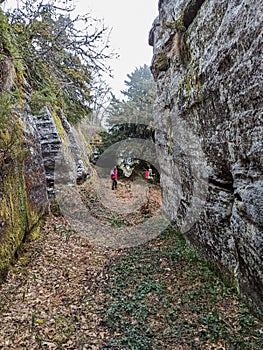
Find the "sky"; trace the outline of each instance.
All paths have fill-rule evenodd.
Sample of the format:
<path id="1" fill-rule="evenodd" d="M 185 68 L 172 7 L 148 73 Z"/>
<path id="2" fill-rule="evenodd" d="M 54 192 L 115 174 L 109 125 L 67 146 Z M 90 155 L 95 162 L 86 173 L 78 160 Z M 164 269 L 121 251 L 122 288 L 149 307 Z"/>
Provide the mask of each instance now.
<path id="1" fill-rule="evenodd" d="M 120 91 L 126 88 L 124 82 L 127 78 L 127 74 L 132 73 L 135 69 L 146 64 L 150 67 L 152 56 L 152 48 L 148 43 L 148 37 L 152 24 L 158 13 L 158 0 L 72 0 L 76 8 L 76 12 L 81 14 L 90 13 L 95 18 L 104 19 L 105 26 L 112 29 L 110 39 L 110 44 L 113 50 L 117 52 L 120 56 L 118 59 L 109 61 L 112 68 L 114 79 L 107 79 L 108 83 L 112 88 L 114 93 L 117 97 L 121 97 Z M 21 2 L 18 0 L 7 0 L 5 7 L 16 6 Z"/>
<path id="2" fill-rule="evenodd" d="M 148 43 L 148 37 L 152 24 L 158 13 L 158 0 L 74 0 L 77 11 L 89 12 L 97 18 L 104 18 L 104 22 L 107 27 L 112 28 L 111 37 L 111 45 L 114 50 L 118 52 L 120 56 L 118 60 L 114 60 L 111 64 L 113 70 L 114 78 L 108 81 L 116 95 L 120 97 L 119 91 L 125 89 L 124 80 L 127 80 L 127 75 L 133 72 L 136 68 L 146 64 L 150 67 L 152 56 L 152 48 Z"/>

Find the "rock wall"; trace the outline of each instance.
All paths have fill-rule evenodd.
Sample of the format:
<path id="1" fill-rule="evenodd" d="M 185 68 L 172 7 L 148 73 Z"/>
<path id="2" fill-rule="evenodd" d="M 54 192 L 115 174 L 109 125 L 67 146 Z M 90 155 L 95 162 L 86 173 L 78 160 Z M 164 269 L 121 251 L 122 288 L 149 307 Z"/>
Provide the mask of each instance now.
<path id="1" fill-rule="evenodd" d="M 0 168 L 0 176 L 1 178 L 0 187 L 0 282 L 5 276 L 9 266 L 17 253 L 22 242 L 26 240 L 29 236 L 33 237 L 37 234 L 40 227 L 41 220 L 48 211 L 48 205 L 45 176 L 42 155 L 37 131 L 31 124 L 26 116 L 20 118 L 10 113 L 7 125 L 0 127 L 0 151 L 1 155 Z"/>
<path id="2" fill-rule="evenodd" d="M 89 154 L 88 156 L 90 138 L 88 133 L 82 132 L 82 128 L 78 126 L 74 127 L 70 125 L 60 110 L 56 113 L 45 107 L 39 115 L 31 116 L 31 121 L 38 131 L 44 166 L 46 177 L 46 188 L 50 201 L 54 200 L 56 196 L 56 184 L 62 183 L 67 184 L 75 184 L 82 178 L 88 175 L 89 160 Z M 80 173 L 80 163 L 82 164 L 81 169 Z"/>
<path id="3" fill-rule="evenodd" d="M 221 272 L 235 283 L 240 292 L 257 312 L 263 313 L 263 271 L 262 267 L 263 251 L 263 193 L 262 170 L 263 156 L 262 79 L 263 75 L 262 52 L 263 2 L 255 0 L 159 0 L 159 15 L 154 22 L 149 37 L 149 43 L 153 46 L 152 73 L 157 83 L 158 95 L 155 108 L 156 142 L 161 171 L 161 181 L 163 188 L 164 209 L 169 219 L 181 228 L 189 240 L 203 255 L 217 266 Z"/>
<path id="4" fill-rule="evenodd" d="M 45 174 L 38 133 L 27 114 L 22 112 L 21 108 L 15 112 L 11 107 L 14 101 L 14 96 L 11 96 L 11 91 L 15 88 L 18 73 L 13 61 L 10 51 L 12 46 L 6 19 L 2 11 L 0 9 L 0 30 L 1 34 L 0 43 L 0 133 L 0 283 L 6 274 L 10 264 L 18 253 L 21 243 L 29 237 L 34 237 L 38 232 L 41 220 L 48 210 L 48 204 L 45 180 Z"/>
<path id="5" fill-rule="evenodd" d="M 37 115 L 32 115 L 25 100 L 15 111 L 11 108 L 9 95 L 16 78 L 11 59 L 6 59 L 2 62 L 8 62 L 8 64 L 0 66 L 0 74 L 3 67 L 8 67 L 1 76 L 5 78 L 1 80 L 0 89 L 0 143 L 0 272 L 0 283 L 5 276 L 11 263 L 19 250 L 21 243 L 38 232 L 42 220 L 49 211 L 54 208 L 59 209 L 55 204 L 55 182 L 75 184 L 85 180 L 88 174 L 89 144 L 89 133 L 83 133 L 80 127 L 73 128 L 59 110 L 58 114 L 46 107 Z"/>
<path id="6" fill-rule="evenodd" d="M 25 78 L 27 70 L 23 65 L 23 60 L 14 59 L 14 57 L 20 57 L 19 48 L 12 35 L 6 18 L 0 7 L 0 143 L 0 283 L 6 274 L 10 264 L 18 253 L 21 243 L 29 237 L 33 237 L 38 231 L 43 217 L 53 208 L 57 208 L 55 194 L 56 181 L 66 185 L 84 182 L 88 174 L 87 169 L 90 149 L 89 144 L 89 135 L 86 131 L 87 127 L 83 120 L 81 127 L 72 127 L 63 115 L 62 111 L 53 106 L 41 108 L 42 104 L 35 103 L 34 113 L 41 109 L 38 114 L 32 116 L 32 90 Z M 86 128 L 83 133 L 84 124 Z"/>
<path id="7" fill-rule="evenodd" d="M 17 116 L 9 115 L 12 121 L 11 125 L 0 129 L 0 152 L 2 157 L 3 145 L 1 141 L 5 138 L 10 139 L 12 132 L 11 128 L 16 131 L 14 145 L 10 144 L 4 160 L 0 161 L 0 173 L 1 179 L 0 190 L 0 282 L 7 272 L 9 266 L 20 247 L 21 243 L 31 235 L 37 233 L 40 227 L 41 219 L 53 209 L 59 210 L 56 204 L 56 183 L 75 184 L 85 180 L 88 174 L 88 158 L 87 154 L 89 135 L 82 135 L 81 130 L 71 127 L 63 116 L 52 112 L 45 107 L 39 115 L 31 115 L 28 110 L 16 110 Z"/>

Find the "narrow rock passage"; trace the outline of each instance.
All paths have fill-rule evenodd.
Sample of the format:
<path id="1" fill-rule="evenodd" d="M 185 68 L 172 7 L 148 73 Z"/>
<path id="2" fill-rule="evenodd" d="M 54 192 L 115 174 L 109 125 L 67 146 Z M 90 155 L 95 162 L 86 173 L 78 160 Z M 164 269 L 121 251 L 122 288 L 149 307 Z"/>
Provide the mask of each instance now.
<path id="1" fill-rule="evenodd" d="M 64 217 L 49 216 L 46 221 L 41 234 L 36 240 L 28 242 L 24 245 L 17 262 L 10 271 L 6 281 L 0 288 L 0 349 L 65 349 L 69 350 L 84 349 L 157 349 L 205 349 L 263 349 L 263 323 L 251 314 L 232 289 L 225 286 L 222 282 L 193 251 L 182 237 L 169 227 L 157 238 L 137 247 L 122 249 L 116 249 L 91 245 L 81 232 L 75 232 Z M 115 225 L 130 225 L 130 220 L 106 209 L 100 211 L 102 204 L 90 187 L 82 186 L 80 190 L 87 206 L 109 229 Z M 154 187 L 148 209 L 143 201 L 140 209 L 149 210 L 153 216 L 158 210 L 160 201 L 160 189 Z M 129 184 L 125 183 L 116 193 L 110 195 L 116 196 L 116 203 L 130 199 Z M 139 210 L 126 215 L 132 215 L 133 220 L 141 221 L 145 212 Z"/>

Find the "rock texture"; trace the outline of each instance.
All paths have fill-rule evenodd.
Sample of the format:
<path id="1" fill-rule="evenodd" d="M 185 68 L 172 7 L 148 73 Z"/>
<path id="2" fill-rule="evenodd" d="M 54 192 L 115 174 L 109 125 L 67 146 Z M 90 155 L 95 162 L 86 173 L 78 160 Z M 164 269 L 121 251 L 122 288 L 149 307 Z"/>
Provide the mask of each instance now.
<path id="1" fill-rule="evenodd" d="M 88 174 L 87 168 L 88 160 L 87 152 L 89 139 L 89 135 L 82 135 L 81 129 L 72 127 L 60 111 L 56 113 L 46 107 L 37 115 L 32 115 L 25 101 L 22 107 L 17 106 L 16 112 L 12 111 L 9 102 L 8 95 L 15 80 L 15 70 L 10 59 L 7 58 L 1 61 L 0 70 L 0 98 L 3 105 L 0 118 L 0 206 L 0 282 L 5 275 L 11 262 L 17 253 L 22 242 L 37 232 L 41 220 L 53 206 L 55 200 L 56 182 L 64 184 L 73 184 L 85 181 Z M 25 81 L 25 89 L 29 88 Z"/>
<path id="2" fill-rule="evenodd" d="M 263 251 L 263 193 L 262 170 L 263 166 L 262 83 L 263 72 L 262 55 L 263 2 L 254 0 L 159 0 L 159 17 L 154 21 L 148 41 L 153 47 L 152 73 L 157 82 L 158 92 L 155 113 L 157 150 L 162 171 L 161 178 L 163 189 L 164 209 L 169 219 L 182 228 L 186 236 L 205 257 L 216 264 L 223 274 L 232 279 L 241 293 L 258 313 L 263 313 L 263 271 L 262 267 Z"/>
<path id="3" fill-rule="evenodd" d="M 17 253 L 22 242 L 30 236 L 34 237 L 40 226 L 41 220 L 48 211 L 48 204 L 46 188 L 45 174 L 41 150 L 37 131 L 31 124 L 25 114 L 20 120 L 14 116 L 9 116 L 9 121 L 4 129 L 0 130 L 0 152 L 3 157 L 0 163 L 0 172 L 1 176 L 0 191 L 0 281 L 5 277 L 10 263 Z"/>
<path id="4" fill-rule="evenodd" d="M 34 231 L 38 229 L 41 218 L 51 209 L 57 208 L 54 204 L 56 200 L 56 185 L 82 183 L 88 175 L 88 157 L 86 153 L 89 135 L 82 135 L 80 130 L 72 127 L 61 114 L 52 113 L 48 108 L 44 108 L 39 115 L 31 115 L 27 109 L 16 110 L 18 116 L 11 118 L 12 123 L 0 131 L 0 151 L 2 158 L 0 164 L 1 179 L 0 188 L 0 266 L 0 282 L 5 275 L 9 265 L 23 241 Z M 4 139 L 11 140 L 4 151 Z"/>
<path id="5" fill-rule="evenodd" d="M 20 118 L 12 112 L 9 106 L 9 100 L 8 95 L 13 86 L 15 78 L 15 70 L 12 61 L 8 55 L 2 55 L 0 66 L 0 111 L 0 179 L 1 177 L 0 186 L 0 281 L 5 277 L 9 264 L 17 253 L 22 241 L 31 234 L 31 237 L 38 230 L 41 219 L 47 210 L 47 199 L 45 181 L 45 175 L 37 131 L 32 126 L 27 117 L 20 115 Z"/>
<path id="6" fill-rule="evenodd" d="M 39 114 L 31 117 L 31 124 L 35 126 L 39 136 L 39 144 L 41 149 L 46 177 L 46 189 L 50 200 L 55 199 L 55 191 L 56 184 L 62 183 L 67 184 L 76 184 L 81 176 L 82 180 L 88 176 L 88 171 L 86 167 L 88 163 L 87 146 L 89 139 L 89 135 L 82 135 L 80 129 L 71 126 L 60 110 L 58 113 L 51 112 L 46 106 Z M 79 164 L 82 163 L 83 173 L 85 169 L 85 177 L 82 173 L 80 177 L 79 168 Z"/>
<path id="7" fill-rule="evenodd" d="M 69 124 L 61 111 L 54 106 L 44 107 L 38 114 L 39 108 L 32 108 L 32 87 L 26 82 L 26 77 L 29 67 L 23 67 L 22 60 L 17 60 L 19 49 L 16 45 L 3 11 L 0 8 L 0 148 L 0 282 L 5 275 L 9 266 L 13 259 L 18 253 L 21 243 L 38 231 L 41 220 L 55 203 L 56 182 L 64 185 L 84 181 L 89 173 L 84 165 L 88 165 L 89 135 L 82 132 L 81 128 L 74 128 Z"/>

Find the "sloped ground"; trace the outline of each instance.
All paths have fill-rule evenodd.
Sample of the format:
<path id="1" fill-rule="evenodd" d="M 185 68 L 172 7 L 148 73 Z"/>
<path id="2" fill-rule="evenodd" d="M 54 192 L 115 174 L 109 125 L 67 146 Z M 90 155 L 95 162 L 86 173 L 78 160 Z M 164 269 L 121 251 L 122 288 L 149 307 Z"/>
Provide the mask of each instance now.
<path id="1" fill-rule="evenodd" d="M 48 217 L 39 239 L 25 244 L 23 253 L 8 275 L 7 280 L 0 288 L 0 349 L 84 349 L 114 349 L 118 350 L 131 349 L 145 350 L 170 349 L 176 350 L 207 349 L 249 349 L 259 350 L 263 348 L 263 325 L 238 298 L 232 289 L 224 285 L 221 281 L 192 250 L 182 237 L 169 227 L 157 238 L 137 247 L 122 249 L 115 249 L 91 245 L 80 233 L 75 232 L 63 217 Z M 131 225 L 135 222 L 140 222 L 157 213 L 160 205 L 160 190 L 156 187 L 152 188 L 151 196 L 146 196 L 134 212 L 117 214 L 103 205 L 94 190 L 89 185 L 80 188 L 83 200 L 90 211 L 109 227 Z M 131 201 L 135 191 L 130 192 L 129 184 L 125 183 L 115 192 L 111 193 L 116 203 Z"/>
<path id="2" fill-rule="evenodd" d="M 95 217 L 104 221 L 103 224 L 114 226 L 134 226 L 146 220 L 150 217 L 156 215 L 160 210 L 162 202 L 160 189 L 159 186 L 153 185 L 149 185 L 144 182 L 130 182 L 126 180 L 118 181 L 118 186 L 117 190 L 111 191 L 111 182 L 106 180 L 102 185 L 100 184 L 99 189 L 96 189 L 92 186 L 85 184 L 80 190 L 82 200 L 90 212 Z"/>

